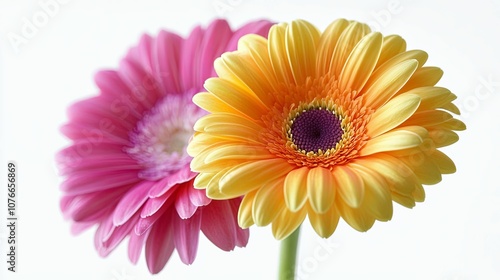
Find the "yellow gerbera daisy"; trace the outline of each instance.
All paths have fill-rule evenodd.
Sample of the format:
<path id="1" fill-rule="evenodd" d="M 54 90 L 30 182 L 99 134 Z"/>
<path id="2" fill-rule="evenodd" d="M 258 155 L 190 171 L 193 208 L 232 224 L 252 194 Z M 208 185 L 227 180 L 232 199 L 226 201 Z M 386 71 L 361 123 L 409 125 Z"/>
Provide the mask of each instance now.
<path id="1" fill-rule="evenodd" d="M 447 89 L 435 86 L 443 74 L 440 68 L 423 66 L 427 59 L 427 53 L 420 50 L 406 50 L 406 43 L 399 35 L 384 36 L 377 32 L 371 32 L 367 24 L 339 19 L 330 24 L 323 33 L 307 21 L 300 20 L 273 26 L 267 39 L 257 35 L 248 35 L 240 39 L 237 51 L 224 54 L 214 62 L 218 77 L 207 80 L 204 87 L 208 90 L 193 97 L 196 104 L 210 113 L 198 120 L 195 126 L 196 133 L 187 151 L 194 157 L 190 167 L 201 174 L 195 180 L 195 187 L 206 190 L 209 197 L 216 199 L 227 199 L 244 195 L 239 211 L 239 223 L 241 227 L 272 225 L 274 238 L 283 239 L 293 232 L 307 216 L 315 231 L 322 237 L 329 237 L 334 231 L 340 217 L 358 231 L 370 230 L 375 220 L 386 221 L 391 219 L 393 211 L 392 201 L 410 208 L 425 198 L 423 184 L 437 184 L 441 179 L 441 175 L 455 172 L 455 166 L 451 159 L 436 149 L 457 142 L 459 136 L 453 131 L 466 129 L 464 123 L 454 118 L 449 112 L 459 114 L 459 109 L 451 102 L 457 97 Z"/>

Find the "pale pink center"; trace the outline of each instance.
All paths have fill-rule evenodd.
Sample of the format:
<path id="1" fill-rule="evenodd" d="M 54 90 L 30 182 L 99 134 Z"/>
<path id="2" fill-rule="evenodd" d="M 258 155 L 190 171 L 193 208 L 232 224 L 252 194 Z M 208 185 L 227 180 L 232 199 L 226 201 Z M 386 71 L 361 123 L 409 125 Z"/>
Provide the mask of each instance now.
<path id="1" fill-rule="evenodd" d="M 143 169 L 139 172 L 139 176 L 144 179 L 155 180 L 162 178 L 190 163 L 191 157 L 187 154 L 186 150 L 189 140 L 193 134 L 193 126 L 196 120 L 203 116 L 204 112 L 192 103 L 190 99 L 179 95 L 168 95 L 161 100 L 138 122 L 135 130 L 130 133 L 130 140 L 133 147 L 126 147 L 125 151 L 142 165 Z"/>

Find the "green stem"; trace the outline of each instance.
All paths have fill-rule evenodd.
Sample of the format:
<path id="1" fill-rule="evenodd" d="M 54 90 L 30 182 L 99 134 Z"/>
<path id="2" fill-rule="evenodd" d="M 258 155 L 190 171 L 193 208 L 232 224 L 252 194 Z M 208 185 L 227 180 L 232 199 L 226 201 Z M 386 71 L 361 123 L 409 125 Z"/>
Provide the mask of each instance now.
<path id="1" fill-rule="evenodd" d="M 284 239 L 281 243 L 280 255 L 279 274 L 279 280 L 295 280 L 295 271 L 297 251 L 299 237 L 300 227 L 298 227 L 291 235 Z"/>

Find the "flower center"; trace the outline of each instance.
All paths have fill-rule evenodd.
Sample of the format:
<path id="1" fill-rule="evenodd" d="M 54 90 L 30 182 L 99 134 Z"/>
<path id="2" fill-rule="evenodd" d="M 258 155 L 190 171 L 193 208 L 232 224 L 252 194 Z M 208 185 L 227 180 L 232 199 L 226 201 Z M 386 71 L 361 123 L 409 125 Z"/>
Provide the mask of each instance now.
<path id="1" fill-rule="evenodd" d="M 264 129 L 259 136 L 260 140 L 273 155 L 299 167 L 307 166 L 312 168 L 320 166 L 325 168 L 332 169 L 338 165 L 342 165 L 359 156 L 359 152 L 365 144 L 368 138 L 366 131 L 366 125 L 374 111 L 364 105 L 364 97 L 355 91 L 340 91 L 337 80 L 329 74 L 313 79 L 308 79 L 305 84 L 297 85 L 281 85 L 274 96 L 276 99 L 268 114 L 261 117 Z"/>
<path id="2" fill-rule="evenodd" d="M 178 95 L 168 95 L 157 103 L 137 124 L 136 128 L 129 135 L 133 147 L 126 147 L 125 150 L 130 156 L 138 161 L 144 167 L 139 173 L 139 177 L 150 180 L 158 180 L 179 169 L 190 163 L 191 159 L 187 153 L 186 148 L 190 138 L 193 134 L 193 126 L 196 120 L 205 113 L 191 102 L 189 98 Z"/>
<path id="3" fill-rule="evenodd" d="M 297 115 L 292 121 L 290 132 L 290 137 L 299 150 L 305 151 L 306 153 L 311 152 L 315 153 L 319 151 L 326 151 L 335 147 L 337 143 L 341 140 L 344 132 L 341 125 L 341 120 L 332 112 L 326 109 L 320 108 L 303 111 Z"/>

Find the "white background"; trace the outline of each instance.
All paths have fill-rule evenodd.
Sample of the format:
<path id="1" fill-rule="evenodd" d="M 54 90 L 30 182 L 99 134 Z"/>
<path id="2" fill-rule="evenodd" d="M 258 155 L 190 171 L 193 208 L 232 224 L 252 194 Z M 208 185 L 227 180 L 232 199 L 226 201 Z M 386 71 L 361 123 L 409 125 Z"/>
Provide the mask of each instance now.
<path id="1" fill-rule="evenodd" d="M 461 140 L 445 151 L 454 159 L 458 169 L 456 174 L 444 176 L 443 182 L 435 186 L 426 187 L 427 200 L 411 210 L 396 205 L 393 219 L 386 223 L 377 223 L 368 233 L 359 233 L 342 222 L 333 236 L 325 241 L 316 236 L 308 224 L 303 225 L 298 263 L 299 279 L 500 279 L 500 191 L 497 177 L 499 168 L 500 80 L 499 62 L 500 8 L 498 1 L 476 0 L 465 6 L 459 1 L 407 1 L 400 0 L 366 1 L 312 1 L 286 0 L 125 1 L 71 0 L 58 4 L 59 10 L 49 17 L 46 23 L 38 25 L 37 32 L 17 47 L 8 40 L 13 33 L 21 36 L 25 18 L 33 23 L 33 17 L 43 11 L 41 1 L 0 0 L 0 77 L 1 131 L 0 136 L 1 240 L 0 279 L 100 279 L 111 280 L 174 279 L 276 279 L 279 243 L 273 239 L 270 228 L 252 228 L 250 241 L 247 247 L 230 253 L 222 252 L 202 237 L 196 262 L 189 267 L 182 264 L 175 253 L 163 271 L 157 277 L 149 274 L 143 256 L 136 266 L 129 264 L 126 253 L 126 244 L 122 244 L 106 259 L 99 258 L 93 247 L 93 229 L 78 236 L 71 236 L 68 222 L 63 220 L 59 207 L 60 192 L 58 186 L 61 181 L 54 164 L 54 154 L 69 143 L 57 130 L 66 121 L 65 108 L 73 102 L 97 94 L 92 75 L 100 68 L 114 68 L 130 46 L 135 45 L 143 31 L 155 35 L 163 27 L 186 35 L 197 24 L 207 24 L 216 17 L 226 17 L 235 28 L 249 20 L 267 18 L 276 21 L 288 21 L 298 18 L 309 20 L 322 29 L 332 20 L 341 17 L 367 22 L 384 34 L 401 34 L 407 41 L 409 49 L 425 49 L 430 55 L 427 65 L 440 66 L 446 72 L 438 85 L 449 88 L 459 97 L 456 102 L 462 109 L 468 129 L 460 134 Z M 5 267 L 6 247 L 6 163 L 12 159 L 18 164 L 18 273 L 7 272 Z"/>

